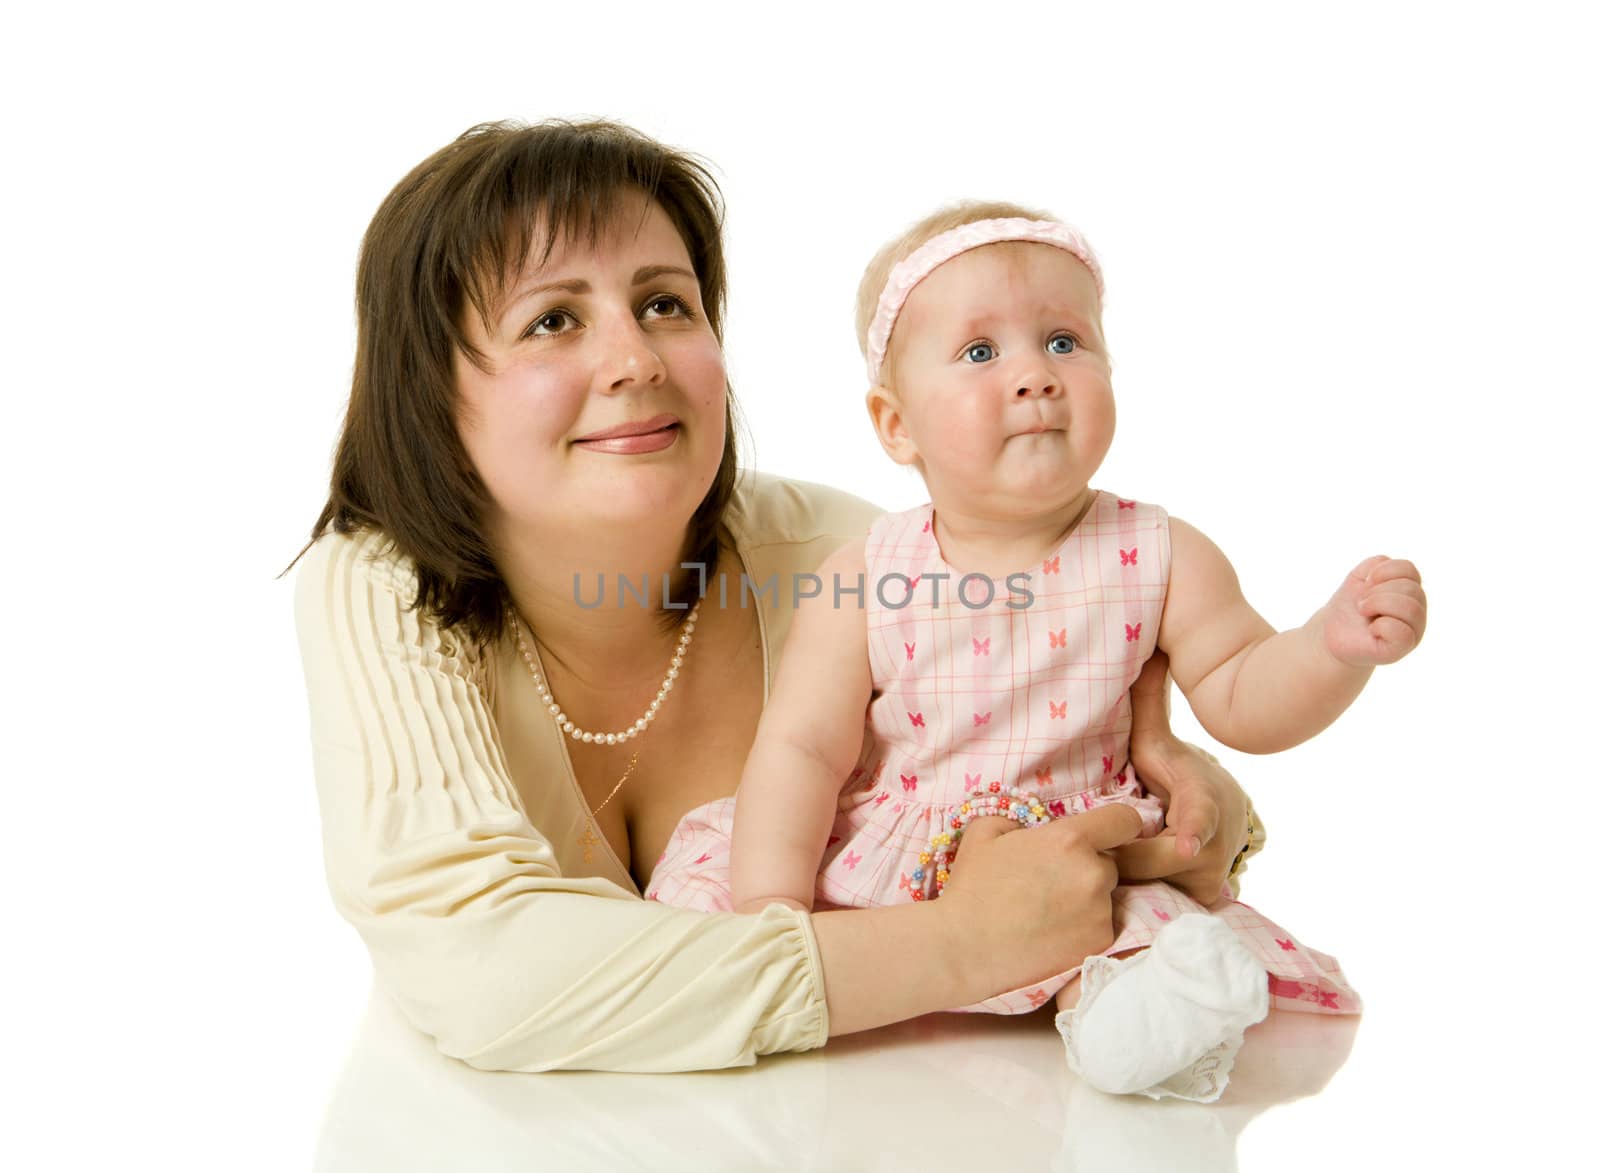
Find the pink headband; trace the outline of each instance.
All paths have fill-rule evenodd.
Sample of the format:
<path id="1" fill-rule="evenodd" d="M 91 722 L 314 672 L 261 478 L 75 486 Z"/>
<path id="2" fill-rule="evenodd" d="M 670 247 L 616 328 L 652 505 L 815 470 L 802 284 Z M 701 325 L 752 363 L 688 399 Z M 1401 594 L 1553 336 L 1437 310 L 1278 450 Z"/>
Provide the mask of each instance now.
<path id="1" fill-rule="evenodd" d="M 1024 241 L 1050 244 L 1072 253 L 1092 272 L 1098 293 L 1105 294 L 1101 266 L 1083 236 L 1075 229 L 1063 223 L 1022 218 L 1000 218 L 971 222 L 937 235 L 899 262 L 889 274 L 867 334 L 867 366 L 870 380 L 877 383 L 893 328 L 910 292 L 938 266 L 967 251 L 995 242 Z"/>

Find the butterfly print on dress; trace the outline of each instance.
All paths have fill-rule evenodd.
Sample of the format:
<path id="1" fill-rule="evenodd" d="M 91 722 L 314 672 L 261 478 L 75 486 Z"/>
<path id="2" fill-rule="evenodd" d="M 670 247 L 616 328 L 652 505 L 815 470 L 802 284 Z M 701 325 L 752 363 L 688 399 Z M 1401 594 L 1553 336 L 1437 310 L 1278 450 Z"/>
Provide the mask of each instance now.
<path id="1" fill-rule="evenodd" d="M 1315 984 L 1283 979 L 1269 972 L 1268 977 L 1268 990 L 1274 996 L 1317 1004 L 1330 1009 L 1339 1009 L 1338 995 L 1332 992 L 1323 990 Z"/>

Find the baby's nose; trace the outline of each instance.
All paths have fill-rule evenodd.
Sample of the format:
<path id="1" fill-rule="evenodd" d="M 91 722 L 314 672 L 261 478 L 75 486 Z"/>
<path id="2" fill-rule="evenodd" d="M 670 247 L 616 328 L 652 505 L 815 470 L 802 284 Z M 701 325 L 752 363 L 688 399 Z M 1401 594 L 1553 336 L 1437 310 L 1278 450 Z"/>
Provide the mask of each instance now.
<path id="1" fill-rule="evenodd" d="M 1044 379 L 1030 381 L 1016 388 L 1016 394 L 1018 398 L 1037 397 L 1048 397 L 1058 394 L 1059 390 L 1058 386 L 1054 383 Z"/>

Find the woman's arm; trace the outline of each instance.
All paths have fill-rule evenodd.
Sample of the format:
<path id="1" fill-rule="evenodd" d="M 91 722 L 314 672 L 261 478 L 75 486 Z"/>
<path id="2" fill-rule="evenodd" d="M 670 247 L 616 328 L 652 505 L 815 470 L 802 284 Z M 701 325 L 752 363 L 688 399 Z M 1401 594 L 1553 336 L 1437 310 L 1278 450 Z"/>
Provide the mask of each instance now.
<path id="1" fill-rule="evenodd" d="M 296 584 L 297 621 L 308 689 L 327 871 L 336 907 L 364 937 L 380 980 L 408 1018 L 446 1053 L 484 1069 L 533 1071 L 563 1068 L 645 1071 L 707 1069 L 752 1063 L 757 1054 L 821 1046 L 829 1030 L 815 937 L 806 914 L 776 907 L 756 916 L 708 915 L 647 902 L 603 879 L 563 876 L 549 844 L 525 817 L 500 755 L 496 730 L 468 661 L 410 604 L 413 578 L 394 557 L 373 558 L 381 539 L 327 536 L 304 557 Z"/>
<path id="2" fill-rule="evenodd" d="M 415 581 L 393 557 L 379 557 L 381 539 L 328 536 L 303 558 L 296 583 L 296 617 L 308 688 L 327 871 L 336 907 L 361 932 L 381 982 L 409 1020 L 447 1054 L 487 1070 L 679 1071 L 748 1065 L 760 1054 L 817 1047 L 827 1037 L 977 1000 L 1066 968 L 1111 942 L 1109 902 L 1116 871 L 1101 852 L 1138 834 L 1138 817 L 1120 806 L 1082 816 L 988 844 L 975 827 L 946 895 L 928 907 L 823 913 L 772 906 L 755 915 L 707 914 L 642 901 L 605 879 L 562 876 L 550 845 L 526 819 L 501 760 L 495 728 L 469 664 L 410 604 Z"/>
<path id="3" fill-rule="evenodd" d="M 749 913 L 772 903 L 811 909 L 818 867 L 836 813 L 839 789 L 861 753 L 865 713 L 872 687 L 864 606 L 836 606 L 826 591 L 797 613 L 780 668 L 740 782 L 732 840 L 731 865 L 734 909 Z M 852 582 L 865 572 L 864 539 L 856 539 L 829 557 L 816 572 L 823 582 Z"/>
<path id="4" fill-rule="evenodd" d="M 1143 825 L 1138 813 L 1125 804 L 1111 804 L 1019 834 L 1002 831 L 999 818 L 977 820 L 962 840 L 959 863 L 936 901 L 859 910 L 823 912 L 813 918 L 826 976 L 831 1035 L 844 1034 L 976 1002 L 1081 964 L 1086 956 L 1106 950 L 1114 939 L 1110 895 L 1119 878 L 1109 852 L 1137 838 Z"/>
<path id="5" fill-rule="evenodd" d="M 1228 891 L 1230 871 L 1242 848 L 1252 842 L 1251 827 L 1255 832 L 1253 851 L 1259 851 L 1265 837 L 1260 820 L 1237 781 L 1208 754 L 1176 738 L 1170 726 L 1170 681 L 1166 654 L 1157 651 L 1150 657 L 1132 689 L 1133 723 L 1130 749 L 1134 767 L 1143 785 L 1166 805 L 1166 826 L 1159 836 L 1130 843 L 1115 852 L 1120 875 L 1125 882 L 1163 878 L 1207 906 Z"/>

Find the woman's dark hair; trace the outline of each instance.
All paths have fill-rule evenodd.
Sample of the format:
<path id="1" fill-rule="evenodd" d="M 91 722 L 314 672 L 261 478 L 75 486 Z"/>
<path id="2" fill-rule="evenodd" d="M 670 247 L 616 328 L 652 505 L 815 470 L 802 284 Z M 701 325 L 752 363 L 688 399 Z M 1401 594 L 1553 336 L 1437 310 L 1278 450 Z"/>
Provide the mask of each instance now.
<path id="1" fill-rule="evenodd" d="M 383 200 L 363 239 L 357 273 L 357 344 L 351 395 L 334 458 L 329 498 L 312 530 L 311 543 L 327 532 L 379 531 L 416 566 L 418 585 L 414 606 L 482 643 L 502 635 L 507 594 L 481 526 L 490 501 L 456 431 L 455 351 L 482 366 L 483 358 L 462 329 L 468 311 L 486 319 L 533 248 L 546 260 L 559 240 L 597 242 L 623 197 L 641 191 L 663 209 L 681 235 L 696 274 L 708 323 L 720 343 L 726 291 L 720 190 L 703 163 L 623 125 L 605 121 L 549 121 L 531 125 L 503 121 L 475 126 L 412 170 Z M 725 445 L 716 479 L 690 521 L 683 560 L 716 565 L 718 526 L 736 477 L 735 425 L 730 391 Z"/>

